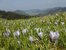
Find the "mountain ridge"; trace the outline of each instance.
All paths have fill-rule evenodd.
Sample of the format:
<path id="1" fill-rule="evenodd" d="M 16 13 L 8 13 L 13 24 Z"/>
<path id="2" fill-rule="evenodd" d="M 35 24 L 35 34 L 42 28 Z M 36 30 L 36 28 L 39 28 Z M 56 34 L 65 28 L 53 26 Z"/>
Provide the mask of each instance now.
<path id="1" fill-rule="evenodd" d="M 23 12 L 21 13 L 19 14 L 23 14 L 24 12 L 24 15 L 37 16 L 41 16 L 51 14 L 59 12 L 65 12 L 66 11 L 66 7 L 56 7 L 54 8 L 50 8 L 42 10 L 44 9 L 37 9 L 27 10 L 23 10 L 24 11 L 21 10 L 18 10 L 21 12 L 22 11 Z M 17 13 L 19 13 L 17 10 L 16 9 L 15 14 L 16 12 L 17 11 Z"/>

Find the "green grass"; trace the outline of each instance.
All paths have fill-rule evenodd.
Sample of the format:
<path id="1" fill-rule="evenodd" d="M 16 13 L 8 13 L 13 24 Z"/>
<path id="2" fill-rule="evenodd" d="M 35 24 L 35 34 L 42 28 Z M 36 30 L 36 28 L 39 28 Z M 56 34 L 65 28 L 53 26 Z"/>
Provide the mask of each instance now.
<path id="1" fill-rule="evenodd" d="M 48 16 L 42 17 L 41 17 L 26 19 L 12 20 L 1 19 L 0 17 L 0 50 L 52 50 L 50 49 L 55 50 L 66 50 L 66 13 L 62 14 L 49 16 L 51 15 Z M 57 45 L 54 46 L 52 42 L 51 44 L 49 37 L 49 34 L 51 30 L 54 31 L 59 31 L 60 35 L 60 37 L 59 37 Z M 43 32 L 43 36 L 42 39 L 39 38 L 35 30 L 33 29 L 35 28 L 41 28 L 42 30 L 41 31 Z M 18 41 L 18 38 L 14 38 L 14 37 L 13 33 L 17 30 L 19 29 L 20 31 L 20 38 L 19 36 L 20 42 L 20 46 L 17 41 Z M 10 29 L 11 33 L 9 37 L 3 37 L 3 35 L 2 35 L 4 31 L 5 33 L 6 29 L 6 28 Z M 34 39 L 39 39 L 35 41 L 34 41 L 31 43 L 30 44 L 29 37 L 29 36 L 33 36 Z M 29 31 L 29 32 L 25 34 L 27 35 L 23 35 L 22 33 L 22 30 L 25 29 L 26 27 Z M 58 23 L 58 25 L 56 25 L 54 24 L 56 20 L 60 21 Z M 61 23 L 63 20 L 65 24 L 63 26 Z"/>

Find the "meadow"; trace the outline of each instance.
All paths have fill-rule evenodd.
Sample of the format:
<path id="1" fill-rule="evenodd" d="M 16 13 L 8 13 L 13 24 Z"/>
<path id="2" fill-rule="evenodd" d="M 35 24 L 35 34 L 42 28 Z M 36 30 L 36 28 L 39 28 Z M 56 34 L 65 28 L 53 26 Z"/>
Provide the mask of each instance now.
<path id="1" fill-rule="evenodd" d="M 35 17 L 37 18 L 33 17 L 35 18 L 24 19 L 20 19 L 16 20 L 17 19 L 13 20 L 9 20 L 0 18 L 0 50 L 66 50 L 66 13 L 64 13 L 62 14 L 50 15 L 42 17 Z M 49 38 L 50 31 L 58 31 L 60 36 L 59 37 L 58 42 L 55 46 L 53 42 L 50 42 L 50 36 Z M 43 33 L 41 36 L 36 33 L 41 33 L 39 32 Z"/>

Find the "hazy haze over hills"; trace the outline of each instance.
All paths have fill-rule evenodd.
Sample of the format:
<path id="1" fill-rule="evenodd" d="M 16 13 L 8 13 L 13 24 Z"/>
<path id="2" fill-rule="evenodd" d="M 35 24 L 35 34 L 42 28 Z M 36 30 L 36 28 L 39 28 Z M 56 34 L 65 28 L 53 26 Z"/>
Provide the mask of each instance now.
<path id="1" fill-rule="evenodd" d="M 44 10 L 46 9 L 42 10 L 43 9 L 37 9 L 27 10 L 19 11 L 21 10 L 17 11 L 17 9 L 15 12 L 26 15 L 28 14 L 29 15 L 35 16 L 36 15 L 43 16 L 44 15 L 53 14 L 59 12 L 66 12 L 66 7 L 57 7 L 53 8 Z"/>

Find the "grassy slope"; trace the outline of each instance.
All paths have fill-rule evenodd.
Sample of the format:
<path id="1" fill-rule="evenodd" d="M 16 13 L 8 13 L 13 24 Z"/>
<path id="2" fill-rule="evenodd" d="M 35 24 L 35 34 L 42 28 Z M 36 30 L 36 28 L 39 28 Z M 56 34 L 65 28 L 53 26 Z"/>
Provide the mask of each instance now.
<path id="1" fill-rule="evenodd" d="M 54 49 L 58 50 L 56 49 L 60 50 L 64 50 L 62 49 L 66 50 L 66 13 L 62 14 L 64 15 L 55 15 L 42 17 L 32 18 L 25 20 L 27 19 L 23 20 L 25 19 L 13 20 L 0 19 L 0 50 L 4 50 L 2 49 L 9 50 L 40 50 L 38 49 L 43 50 L 48 50 L 56 48 Z M 59 40 L 57 46 L 52 45 L 52 43 L 50 43 L 49 37 L 49 33 L 51 30 L 55 31 L 59 31 L 60 35 Z M 13 33 L 16 29 L 17 31 L 19 28 L 20 32 L 21 35 L 20 36 L 20 41 L 21 45 L 19 46 L 17 42 L 18 39 L 14 39 Z M 43 36 L 42 40 L 41 41 L 37 35 L 36 30 L 35 32 L 34 28 L 42 28 Z M 2 34 L 5 30 L 7 28 L 11 30 L 11 32 L 10 37 L 7 38 L 3 38 Z M 30 35 L 34 37 L 35 39 L 39 39 L 38 40 L 33 42 L 34 43 L 30 43 L 28 38 L 29 38 Z M 25 28 L 26 28 L 30 31 L 24 36 L 22 34 L 22 30 Z M 56 25 L 54 24 L 56 20 L 60 20 L 59 21 L 58 25 Z M 61 25 L 61 23 L 63 20 L 65 24 L 63 25 Z"/>

